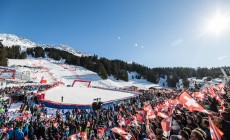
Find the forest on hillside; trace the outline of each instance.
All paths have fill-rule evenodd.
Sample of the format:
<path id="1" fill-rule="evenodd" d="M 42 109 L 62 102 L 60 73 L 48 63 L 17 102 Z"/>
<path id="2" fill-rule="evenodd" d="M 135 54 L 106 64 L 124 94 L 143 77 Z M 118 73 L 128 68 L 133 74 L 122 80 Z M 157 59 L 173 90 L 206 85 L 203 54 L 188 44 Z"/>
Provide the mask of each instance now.
<path id="1" fill-rule="evenodd" d="M 188 82 L 187 78 L 191 77 L 202 78 L 204 77 L 217 78 L 223 77 L 221 72 L 220 67 L 212 68 L 203 68 L 199 67 L 195 69 L 187 67 L 166 67 L 150 68 L 146 66 L 138 64 L 134 62 L 131 64 L 121 60 L 110 60 L 106 58 L 100 57 L 96 55 L 90 56 L 76 56 L 68 52 L 53 48 L 50 48 L 39 46 L 32 48 L 27 48 L 26 52 L 21 52 L 20 46 L 14 46 L 10 47 L 4 46 L 0 41 L 0 66 L 7 66 L 7 59 L 25 59 L 29 55 L 36 58 L 45 58 L 46 56 L 55 60 L 66 59 L 65 63 L 73 65 L 81 66 L 86 68 L 97 73 L 101 78 L 106 79 L 112 75 L 115 79 L 120 80 L 128 81 L 128 72 L 134 71 L 140 74 L 133 77 L 138 79 L 143 78 L 149 81 L 149 82 L 158 83 L 160 77 L 164 77 L 166 74 L 168 78 L 167 81 L 169 87 L 175 87 L 179 79 L 183 79 L 184 85 L 188 87 Z M 230 67 L 223 67 L 227 74 L 229 74 Z"/>

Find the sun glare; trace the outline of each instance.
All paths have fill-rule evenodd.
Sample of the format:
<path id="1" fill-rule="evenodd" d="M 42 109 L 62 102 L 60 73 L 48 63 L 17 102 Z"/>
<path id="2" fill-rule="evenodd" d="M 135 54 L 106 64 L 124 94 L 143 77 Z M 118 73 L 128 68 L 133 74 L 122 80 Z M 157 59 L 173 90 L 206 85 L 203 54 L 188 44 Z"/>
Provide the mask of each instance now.
<path id="1" fill-rule="evenodd" d="M 229 26 L 230 22 L 229 17 L 225 16 L 218 12 L 217 12 L 215 16 L 211 19 L 208 21 L 207 30 L 208 32 L 216 35 L 220 35 L 223 32 L 228 29 L 230 25 Z"/>

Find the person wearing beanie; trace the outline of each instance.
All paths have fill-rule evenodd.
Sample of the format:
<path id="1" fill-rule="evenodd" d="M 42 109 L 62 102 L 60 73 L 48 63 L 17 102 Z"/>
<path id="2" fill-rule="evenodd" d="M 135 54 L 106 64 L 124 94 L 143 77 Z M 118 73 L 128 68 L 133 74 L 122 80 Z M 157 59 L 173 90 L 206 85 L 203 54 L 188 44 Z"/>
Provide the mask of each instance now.
<path id="1" fill-rule="evenodd" d="M 28 130 L 28 138 L 30 139 L 34 139 L 34 130 L 33 126 L 29 125 Z"/>
<path id="2" fill-rule="evenodd" d="M 181 136 L 179 135 L 171 135 L 170 138 L 170 140 L 180 140 L 181 138 Z"/>
<path id="3" fill-rule="evenodd" d="M 211 140 L 211 135 L 209 127 L 209 121 L 207 119 L 203 119 L 202 122 L 201 127 L 202 125 L 202 128 L 206 134 L 206 140 Z"/>
<path id="4" fill-rule="evenodd" d="M 217 109 L 218 101 L 214 98 L 209 98 L 210 110 L 214 112 L 218 112 L 218 107 Z"/>
<path id="5" fill-rule="evenodd" d="M 24 134 L 19 127 L 16 127 L 15 132 L 15 139 L 18 140 L 23 140 L 24 138 Z"/>
<path id="6" fill-rule="evenodd" d="M 181 140 L 189 140 L 189 136 L 187 132 L 185 130 L 181 130 L 179 133 L 180 137 L 181 135 Z"/>
<path id="7" fill-rule="evenodd" d="M 8 135 L 8 139 L 12 139 L 14 135 L 14 129 L 12 124 L 11 127 L 9 130 Z"/>
<path id="8" fill-rule="evenodd" d="M 199 125 L 200 128 L 202 121 L 202 116 L 201 115 L 197 115 L 195 118 L 195 121 L 197 125 Z"/>
<path id="9" fill-rule="evenodd" d="M 195 130 L 193 130 L 190 136 L 190 140 L 204 140 L 203 136 L 202 135 L 199 131 Z"/>
<path id="10" fill-rule="evenodd" d="M 187 123 L 189 124 L 186 126 L 192 129 L 196 129 L 195 128 L 199 127 L 194 121 L 192 117 L 191 116 L 187 116 Z"/>
<path id="11" fill-rule="evenodd" d="M 206 138 L 207 137 L 205 132 L 200 128 L 196 128 L 195 130 L 199 131 L 202 135 L 202 136 L 205 140 Z"/>
<path id="12" fill-rule="evenodd" d="M 176 120 L 173 120 L 172 123 L 172 129 L 174 133 L 174 134 L 178 134 L 179 130 L 180 132 L 180 127 Z"/>
<path id="13" fill-rule="evenodd" d="M 230 113 L 226 112 L 225 112 L 221 113 L 221 114 L 223 118 L 223 120 L 221 122 L 222 129 L 224 133 L 224 137 L 227 139 L 230 139 L 230 132 L 229 134 L 230 130 Z"/>
<path id="14" fill-rule="evenodd" d="M 190 128 L 186 127 L 184 127 L 183 130 L 185 130 L 188 134 L 190 136 L 192 131 L 191 130 Z"/>
<path id="15" fill-rule="evenodd" d="M 141 134 L 141 139 L 147 139 L 147 135 L 144 133 Z"/>

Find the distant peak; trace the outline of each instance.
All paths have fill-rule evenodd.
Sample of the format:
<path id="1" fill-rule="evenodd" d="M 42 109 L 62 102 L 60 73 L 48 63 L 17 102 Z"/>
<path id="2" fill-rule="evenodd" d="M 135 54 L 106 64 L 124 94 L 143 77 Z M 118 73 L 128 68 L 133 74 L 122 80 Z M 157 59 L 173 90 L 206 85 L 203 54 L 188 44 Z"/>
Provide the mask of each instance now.
<path id="1" fill-rule="evenodd" d="M 19 37 L 13 34 L 7 34 L 4 33 L 0 34 L 0 40 L 2 40 L 2 44 L 5 46 L 10 47 L 17 45 L 22 47 L 24 51 L 25 50 L 27 49 L 25 48 L 29 48 L 39 46 L 44 47 L 55 48 L 61 50 L 66 51 L 73 54 L 77 56 L 87 56 L 87 54 L 85 54 L 79 51 L 77 51 L 71 47 L 67 45 L 59 44 L 61 45 L 48 45 L 37 43 L 34 42 L 30 40 L 23 37 Z"/>
<path id="2" fill-rule="evenodd" d="M 17 35 L 11 34 L 7 34 L 3 33 L 5 34 L 0 34 L 0 40 L 2 40 L 3 45 L 6 46 L 10 47 L 16 45 L 18 45 L 22 47 L 36 47 L 37 44 L 25 38 L 16 36 Z"/>

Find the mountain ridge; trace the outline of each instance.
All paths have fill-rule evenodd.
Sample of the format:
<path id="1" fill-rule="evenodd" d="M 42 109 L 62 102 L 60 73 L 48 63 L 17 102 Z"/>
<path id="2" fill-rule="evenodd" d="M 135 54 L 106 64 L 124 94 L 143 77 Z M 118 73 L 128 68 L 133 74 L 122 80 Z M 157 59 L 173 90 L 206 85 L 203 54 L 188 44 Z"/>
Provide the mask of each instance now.
<path id="1" fill-rule="evenodd" d="M 73 48 L 68 45 L 61 44 L 57 45 L 51 45 L 36 43 L 26 38 L 17 36 L 17 35 L 12 34 L 0 33 L 0 40 L 2 40 L 2 44 L 5 46 L 10 47 L 17 45 L 20 46 L 22 51 L 24 51 L 28 48 L 33 48 L 38 46 L 46 48 L 53 48 L 69 52 L 70 53 L 77 56 L 88 56 L 88 55 L 79 51 L 77 51 Z"/>

